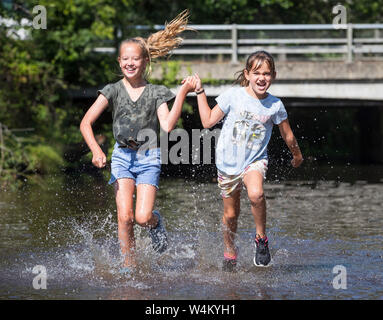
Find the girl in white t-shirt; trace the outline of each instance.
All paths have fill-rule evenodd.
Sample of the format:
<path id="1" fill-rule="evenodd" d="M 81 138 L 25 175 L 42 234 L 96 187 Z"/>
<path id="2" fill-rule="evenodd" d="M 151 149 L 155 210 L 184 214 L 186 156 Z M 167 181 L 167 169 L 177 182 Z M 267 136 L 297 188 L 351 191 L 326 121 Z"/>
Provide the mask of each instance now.
<path id="1" fill-rule="evenodd" d="M 223 217 L 224 260 L 223 269 L 229 271 L 233 271 L 236 264 L 238 251 L 233 241 L 237 230 L 237 222 L 240 211 L 240 195 L 243 184 L 246 188 L 256 227 L 254 264 L 258 266 L 267 266 L 271 260 L 266 233 L 266 204 L 263 187 L 263 182 L 265 178 L 268 164 L 267 147 L 274 124 L 278 125 L 281 134 L 293 156 L 291 163 L 294 168 L 299 167 L 303 160 L 300 149 L 289 124 L 286 111 L 281 100 L 271 95 L 267 91 L 276 77 L 275 64 L 272 56 L 264 51 L 256 51 L 248 57 L 245 68 L 241 71 L 237 81 L 241 86 L 231 88 L 216 98 L 217 103 L 213 109 L 209 107 L 200 78 L 195 74 L 196 84 L 195 89 L 201 121 L 204 128 L 210 128 L 224 118 L 223 124 L 216 150 L 216 164 L 218 171 L 218 185 L 221 190 L 224 208 Z"/>

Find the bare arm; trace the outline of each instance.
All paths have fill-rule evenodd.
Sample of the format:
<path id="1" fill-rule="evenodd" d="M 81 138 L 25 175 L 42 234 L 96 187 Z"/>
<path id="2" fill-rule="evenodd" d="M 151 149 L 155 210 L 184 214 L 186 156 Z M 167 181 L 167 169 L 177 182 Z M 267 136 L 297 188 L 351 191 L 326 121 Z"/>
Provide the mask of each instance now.
<path id="1" fill-rule="evenodd" d="M 96 167 L 101 168 L 105 166 L 106 162 L 106 157 L 102 150 L 95 139 L 92 127 L 93 124 L 107 107 L 108 105 L 108 100 L 101 93 L 96 100 L 86 113 L 83 118 L 80 125 L 80 130 L 83 136 L 85 141 L 90 149 L 93 155 L 92 162 Z"/>
<path id="2" fill-rule="evenodd" d="M 194 90 L 195 84 L 195 80 L 191 77 L 187 77 L 183 82 L 183 84 L 177 94 L 172 108 L 169 112 L 168 106 L 166 102 L 160 105 L 160 106 L 157 110 L 157 114 L 161 127 L 165 132 L 169 132 L 173 130 L 177 122 L 181 115 L 183 103 L 188 93 Z"/>
<path id="3" fill-rule="evenodd" d="M 278 124 L 281 135 L 293 156 L 293 158 L 291 162 L 294 168 L 299 167 L 303 160 L 303 159 L 299 146 L 295 137 L 292 131 L 288 120 L 287 119 Z"/>
<path id="4" fill-rule="evenodd" d="M 197 95 L 197 99 L 199 112 L 202 124 L 204 128 L 211 128 L 225 116 L 225 113 L 219 108 L 218 104 L 212 109 L 209 107 L 207 99 L 205 92 L 204 92 Z M 202 83 L 198 75 L 196 73 L 195 78 L 197 81 L 196 87 L 195 91 L 197 92 L 203 90 L 202 87 Z"/>

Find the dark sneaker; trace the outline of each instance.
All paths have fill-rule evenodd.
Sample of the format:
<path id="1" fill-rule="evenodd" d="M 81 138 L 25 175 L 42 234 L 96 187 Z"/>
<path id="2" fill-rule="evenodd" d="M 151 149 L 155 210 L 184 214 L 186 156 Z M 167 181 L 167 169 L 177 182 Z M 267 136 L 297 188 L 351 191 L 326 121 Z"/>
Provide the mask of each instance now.
<path id="1" fill-rule="evenodd" d="M 254 258 L 254 264 L 257 266 L 267 266 L 271 260 L 271 258 L 268 246 L 268 239 L 266 236 L 263 238 L 255 238 L 255 246 L 256 252 Z"/>
<path id="2" fill-rule="evenodd" d="M 227 272 L 235 272 L 236 270 L 237 260 L 235 259 L 229 259 L 225 258 L 223 262 L 222 269 L 222 271 Z"/>
<path id="3" fill-rule="evenodd" d="M 229 272 L 234 272 L 236 271 L 237 259 L 238 252 L 238 248 L 236 246 L 235 251 L 235 255 L 234 257 L 226 256 L 228 255 L 224 254 L 224 259 L 222 267 L 222 271 Z"/>
<path id="4" fill-rule="evenodd" d="M 149 229 L 149 234 L 151 238 L 153 247 L 154 250 L 159 253 L 162 253 L 167 249 L 168 245 L 167 233 L 164 227 L 160 213 L 157 211 L 153 211 L 153 215 L 154 213 L 158 218 L 158 223 L 156 227 L 151 229 Z"/>

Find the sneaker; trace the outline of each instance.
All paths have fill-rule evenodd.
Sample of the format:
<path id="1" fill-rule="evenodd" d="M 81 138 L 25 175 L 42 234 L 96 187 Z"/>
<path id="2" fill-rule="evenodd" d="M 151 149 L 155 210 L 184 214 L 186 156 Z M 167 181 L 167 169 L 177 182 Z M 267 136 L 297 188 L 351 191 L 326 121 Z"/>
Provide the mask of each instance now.
<path id="1" fill-rule="evenodd" d="M 236 247 L 235 250 L 236 253 L 234 257 L 228 256 L 225 253 L 224 255 L 224 259 L 222 267 L 222 271 L 229 272 L 234 272 L 236 271 L 237 259 L 237 254 L 238 250 Z"/>
<path id="2" fill-rule="evenodd" d="M 156 252 L 161 253 L 165 251 L 167 249 L 168 245 L 167 233 L 163 225 L 162 219 L 160 213 L 157 211 L 153 211 L 153 215 L 154 213 L 158 218 L 158 223 L 156 227 L 154 228 L 149 229 L 149 234 L 151 238 L 152 242 L 153 248 Z"/>
<path id="3" fill-rule="evenodd" d="M 254 239 L 256 252 L 254 258 L 254 264 L 257 266 L 267 266 L 271 260 L 271 258 L 268 246 L 268 239 L 266 236 L 263 238 L 256 238 Z"/>
<path id="4" fill-rule="evenodd" d="M 222 269 L 222 271 L 227 272 L 235 272 L 236 270 L 237 260 L 235 259 L 227 259 L 225 258 L 223 262 Z"/>

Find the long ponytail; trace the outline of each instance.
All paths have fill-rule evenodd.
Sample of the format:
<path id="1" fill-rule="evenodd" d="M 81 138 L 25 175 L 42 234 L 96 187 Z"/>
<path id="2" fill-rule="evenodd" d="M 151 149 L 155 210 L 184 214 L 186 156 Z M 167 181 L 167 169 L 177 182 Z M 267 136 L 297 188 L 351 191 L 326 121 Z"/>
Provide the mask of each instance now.
<path id="1" fill-rule="evenodd" d="M 168 55 L 169 53 L 180 45 L 183 40 L 184 39 L 178 35 L 186 30 L 194 30 L 187 26 L 188 21 L 189 17 L 189 10 L 186 9 L 179 14 L 169 23 L 165 23 L 165 28 L 155 33 L 150 35 L 147 39 L 140 37 L 136 37 L 124 40 L 120 43 L 119 50 L 119 55 L 122 45 L 129 43 L 137 43 L 141 47 L 144 58 L 148 59 L 149 74 L 151 70 L 151 61 L 156 58 Z"/>

